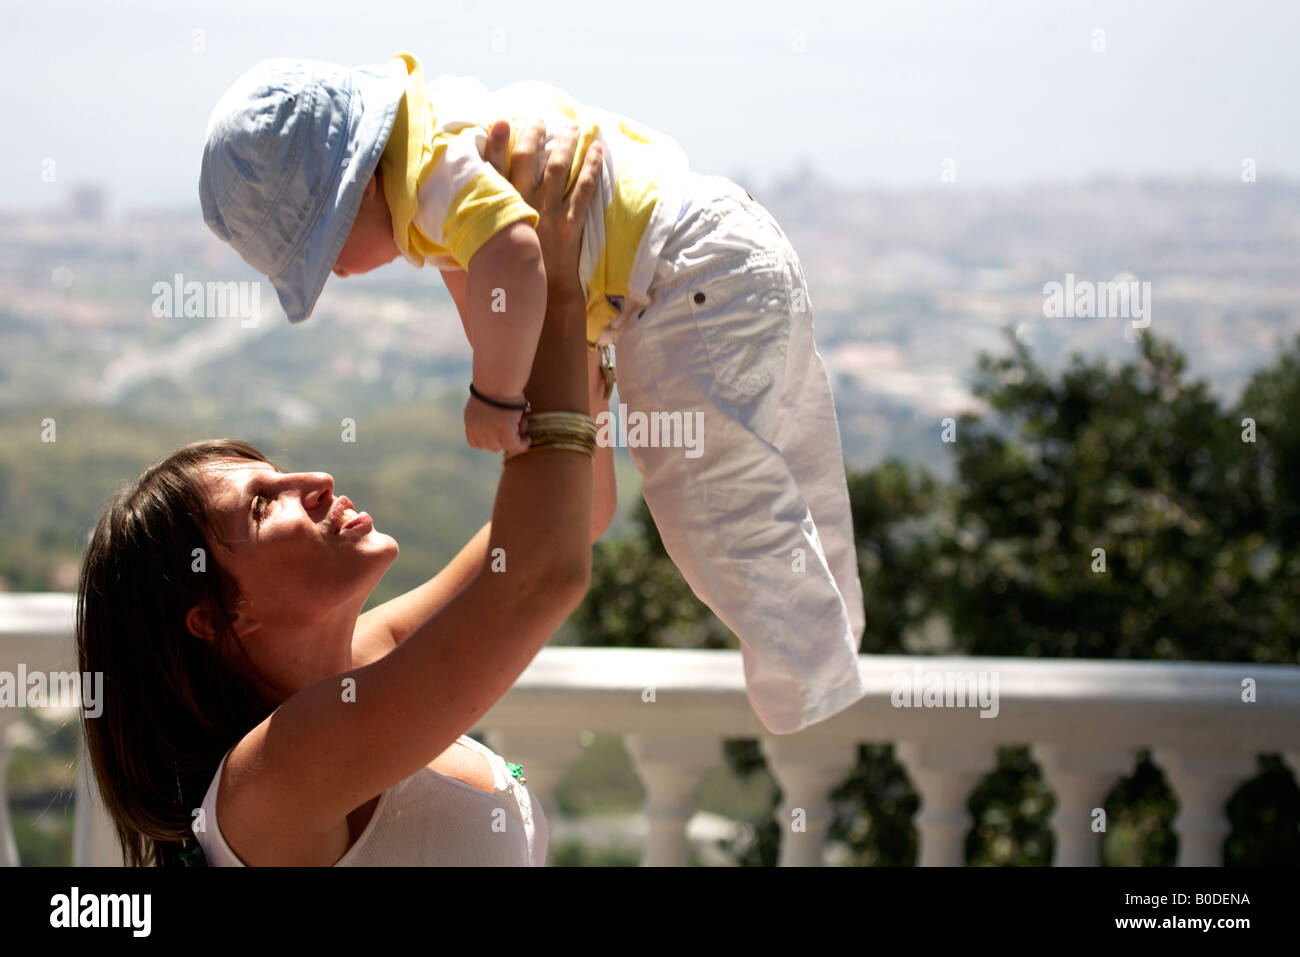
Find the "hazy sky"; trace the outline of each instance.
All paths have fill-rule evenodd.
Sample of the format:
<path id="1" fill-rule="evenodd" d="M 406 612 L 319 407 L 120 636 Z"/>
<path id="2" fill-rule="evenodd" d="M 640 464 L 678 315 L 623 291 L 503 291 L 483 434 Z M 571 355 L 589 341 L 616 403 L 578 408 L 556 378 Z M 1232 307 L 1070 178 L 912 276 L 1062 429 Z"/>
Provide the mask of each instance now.
<path id="1" fill-rule="evenodd" d="M 1276 0 L 1068 2 L 1045 0 L 872 2 L 657 0 L 646 3 L 599 0 L 547 4 L 509 0 L 361 0 L 270 0 L 5 0 L 0 59 L 8 121 L 0 158 L 0 208 L 57 202 L 78 181 L 100 181 L 110 189 L 111 209 L 148 204 L 189 205 L 195 209 L 202 133 L 212 107 L 230 82 L 261 58 L 285 55 L 355 64 L 379 62 L 400 48 L 420 56 L 428 78 L 445 73 L 478 76 L 489 88 L 532 77 L 562 87 L 578 99 L 625 115 L 677 137 L 701 172 L 740 176 L 760 187 L 806 163 L 837 183 L 901 187 L 938 182 L 945 159 L 952 159 L 959 185 L 1081 180 L 1093 175 L 1203 177 L 1239 182 L 1242 158 L 1254 158 L 1260 179 L 1300 179 L 1300 2 Z M 42 162 L 55 159 L 56 183 L 42 183 Z"/>

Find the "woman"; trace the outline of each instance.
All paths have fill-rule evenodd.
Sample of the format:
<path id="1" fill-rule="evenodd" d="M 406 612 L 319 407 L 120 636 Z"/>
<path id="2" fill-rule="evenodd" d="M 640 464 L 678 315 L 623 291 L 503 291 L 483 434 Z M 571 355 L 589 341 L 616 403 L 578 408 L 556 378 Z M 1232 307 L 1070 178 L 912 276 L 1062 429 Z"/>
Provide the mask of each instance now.
<path id="1" fill-rule="evenodd" d="M 335 491 L 326 473 L 282 473 L 248 444 L 231 440 L 188 445 L 157 463 L 118 496 L 100 520 L 85 556 L 78 595 L 77 644 L 81 670 L 104 673 L 107 702 L 100 718 L 82 721 L 93 771 L 129 865 L 173 866 L 194 859 L 193 835 L 211 864 L 284 865 L 385 864 L 542 864 L 547 834 L 540 807 L 499 757 L 464 735 L 504 693 L 580 601 L 590 580 L 590 545 L 608 524 L 613 508 L 612 449 L 595 449 L 545 448 L 538 412 L 596 411 L 607 406 L 585 335 L 585 305 L 577 274 L 581 229 L 600 164 L 591 154 L 567 197 L 563 191 L 577 139 L 560 137 L 535 185 L 541 130 L 535 126 L 520 136 L 513 157 L 514 185 L 538 215 L 548 286 L 547 314 L 528 386 L 533 450 L 505 461 L 491 520 L 431 581 L 362 615 L 360 609 L 397 554 L 397 543 Z M 494 128 L 487 158 L 506 171 L 505 123 Z"/>

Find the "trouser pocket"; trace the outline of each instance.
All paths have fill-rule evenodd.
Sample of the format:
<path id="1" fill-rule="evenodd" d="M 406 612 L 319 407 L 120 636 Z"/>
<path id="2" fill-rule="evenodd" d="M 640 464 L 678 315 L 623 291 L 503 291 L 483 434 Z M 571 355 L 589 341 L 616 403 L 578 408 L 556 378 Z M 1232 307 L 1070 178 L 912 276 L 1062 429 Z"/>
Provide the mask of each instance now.
<path id="1" fill-rule="evenodd" d="M 790 334 L 791 294 L 787 265 L 779 254 L 761 249 L 707 278 L 684 284 L 681 294 L 685 295 L 720 392 L 736 398 L 753 397 L 771 386 L 785 365 Z"/>

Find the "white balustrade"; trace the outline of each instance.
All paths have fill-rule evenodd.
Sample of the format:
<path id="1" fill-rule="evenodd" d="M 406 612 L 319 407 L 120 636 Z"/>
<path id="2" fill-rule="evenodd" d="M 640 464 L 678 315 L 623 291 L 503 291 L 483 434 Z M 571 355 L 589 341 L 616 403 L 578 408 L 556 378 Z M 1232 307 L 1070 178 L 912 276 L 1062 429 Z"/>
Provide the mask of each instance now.
<path id="1" fill-rule="evenodd" d="M 768 735 L 748 704 L 739 651 L 549 647 L 539 654 L 512 689 L 472 729 L 507 759 L 521 764 L 550 821 L 558 820 L 554 790 L 581 754 L 582 732 L 621 737 L 648 794 L 643 812 L 649 830 L 643 860 L 646 865 L 682 865 L 689 860 L 688 825 L 696 813 L 696 792 L 702 776 L 721 763 L 723 741 L 757 739 L 782 792 L 780 865 L 803 866 L 823 864 L 832 813 L 829 795 L 854 768 L 858 744 L 896 742 L 896 755 L 922 799 L 916 822 L 920 838 L 919 865 L 961 865 L 972 822 L 967 807 L 972 791 L 994 767 L 999 746 L 1028 745 L 1057 798 L 1051 824 L 1056 840 L 1055 865 L 1096 865 L 1100 860 L 1096 810 L 1114 785 L 1133 770 L 1139 750 L 1150 748 L 1178 802 L 1179 865 L 1220 864 L 1228 826 L 1224 808 L 1234 790 L 1254 775 L 1260 754 L 1281 754 L 1300 777 L 1300 667 L 1141 661 L 895 656 L 862 656 L 858 667 L 869 694 L 851 708 L 796 735 Z M 72 639 L 73 595 L 0 595 L 0 671 L 76 671 Z M 116 837 L 82 761 L 77 780 L 74 864 L 121 864 Z M 992 677 L 992 701 L 898 696 L 917 674 L 950 682 Z M 0 864 L 16 863 L 7 795 L 0 793 Z M 0 707 L 0 773 L 10 761 L 4 731 L 19 711 Z M 1240 699 L 1241 680 L 1247 674 L 1256 681 L 1258 696 L 1247 704 Z"/>
<path id="2" fill-rule="evenodd" d="M 782 834 L 778 865 L 783 866 L 821 866 L 825 840 L 834 815 L 829 795 L 856 767 L 857 750 L 855 745 L 838 738 L 820 738 L 804 733 L 791 735 L 765 736 L 760 743 L 770 770 L 782 789 L 783 795 L 777 814 Z"/>
<path id="3" fill-rule="evenodd" d="M 1100 862 L 1100 842 L 1107 825 L 1102 804 L 1119 779 L 1131 772 L 1138 762 L 1135 750 L 1118 748 L 1090 750 L 1035 744 L 1032 753 L 1056 796 L 1056 806 L 1049 820 L 1057 841 L 1052 863 L 1057 866 L 1097 866 Z"/>
<path id="4" fill-rule="evenodd" d="M 647 844 L 643 863 L 647 866 L 681 866 L 689 863 L 689 848 L 686 835 L 687 826 L 694 812 L 694 794 L 704 774 L 722 761 L 721 742 L 711 737 L 655 733 L 628 735 L 625 740 L 626 747 L 646 788 L 647 798 L 644 810 L 648 824 Z"/>
<path id="5" fill-rule="evenodd" d="M 1178 800 L 1179 809 L 1171 825 L 1178 837 L 1177 865 L 1182 866 L 1214 866 L 1221 863 L 1224 842 L 1230 829 L 1225 806 L 1233 791 L 1255 771 L 1255 756 L 1238 751 L 1226 752 L 1199 749 L 1187 750 L 1172 747 L 1156 749 L 1152 759 L 1163 771 Z"/>
<path id="6" fill-rule="evenodd" d="M 965 864 L 965 840 L 973 821 L 966 806 L 972 790 L 982 778 L 997 766 L 996 749 L 988 746 L 971 746 L 924 744 L 905 740 L 895 748 L 897 760 L 907 771 L 922 802 L 915 821 L 919 836 L 918 866 L 959 866 Z"/>
<path id="7" fill-rule="evenodd" d="M 19 862 L 10 819 L 7 795 L 3 793 L 3 788 L 0 788 L 0 866 L 16 866 Z M 9 748 L 5 742 L 5 718 L 0 715 L 0 786 L 7 780 L 7 771 L 10 758 Z"/>
<path id="8" fill-rule="evenodd" d="M 123 866 L 124 860 L 121 846 L 111 818 L 103 807 L 98 789 L 90 779 L 90 766 L 84 741 L 81 745 L 76 787 L 76 809 L 73 840 L 73 860 L 76 864 L 94 867 Z"/>

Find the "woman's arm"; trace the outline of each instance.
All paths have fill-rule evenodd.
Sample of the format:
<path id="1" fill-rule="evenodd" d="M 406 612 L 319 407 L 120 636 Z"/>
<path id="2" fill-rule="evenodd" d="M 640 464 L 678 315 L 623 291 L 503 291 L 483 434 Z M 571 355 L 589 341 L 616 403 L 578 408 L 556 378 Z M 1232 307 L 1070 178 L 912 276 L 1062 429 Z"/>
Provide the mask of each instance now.
<path id="1" fill-rule="evenodd" d="M 490 521 L 482 527 L 447 565 L 427 582 L 362 614 L 358 619 L 353 642 L 353 665 L 358 666 L 368 664 L 392 650 L 472 580 L 486 564 L 491 527 Z M 612 445 L 598 445 L 593 465 L 593 484 L 591 542 L 598 540 L 611 523 L 618 503 Z M 599 369 L 599 353 L 590 351 L 588 363 L 590 413 L 595 420 L 601 411 L 608 411 L 608 403 L 604 396 L 604 381 Z"/>
<path id="2" fill-rule="evenodd" d="M 353 666 L 358 667 L 371 663 L 389 652 L 408 637 L 420 624 L 436 613 L 477 575 L 487 561 L 491 522 L 487 522 L 447 565 L 427 582 L 364 613 L 358 618 L 353 641 Z M 597 541 L 609 526 L 616 509 L 617 496 L 612 447 L 598 445 L 594 462 L 591 542 Z M 606 408 L 602 384 L 593 389 L 592 416 Z"/>
<path id="3" fill-rule="evenodd" d="M 489 563 L 394 650 L 373 663 L 330 677 L 296 693 L 237 744 L 229 762 L 231 814 L 242 822 L 240 839 L 247 847 L 274 838 L 279 857 L 318 860 L 321 844 L 356 808 L 423 767 L 469 729 L 504 694 L 582 598 L 590 578 L 592 465 L 585 453 L 562 449 L 540 449 L 510 459 L 503 467 L 487 537 Z M 541 185 L 519 182 L 515 186 L 539 213 L 538 233 L 548 274 L 548 308 L 527 390 L 534 412 L 587 410 L 585 305 L 576 273 L 582 222 L 595 188 L 599 156 L 589 156 L 568 199 L 563 190 L 578 137 L 563 135 L 549 158 Z M 536 148 L 541 136 L 531 133 L 517 144 L 515 169 L 537 169 L 520 155 Z"/>
<path id="4" fill-rule="evenodd" d="M 617 492 L 614 468 L 613 445 L 598 445 L 594 461 L 591 539 L 593 543 L 602 535 L 612 521 L 617 505 Z M 490 129 L 484 153 L 485 158 L 503 176 L 510 176 L 509 136 L 511 129 L 507 120 L 497 120 Z M 608 412 L 609 404 L 604 395 L 604 378 L 600 370 L 600 352 L 588 350 L 587 378 L 589 391 L 588 408 L 593 419 L 598 419 L 600 412 Z M 535 159 L 530 158 L 531 164 L 524 168 L 535 169 Z M 457 294 L 448 283 L 454 300 Z"/>
<path id="5" fill-rule="evenodd" d="M 359 616 L 355 633 L 353 657 L 354 665 L 368 664 L 401 643 L 420 624 L 435 613 L 470 581 L 486 563 L 491 525 L 490 521 L 462 549 L 445 568 L 424 584 Z M 617 508 L 617 489 L 612 445 L 598 445 L 593 465 L 591 542 L 597 541 L 610 525 Z M 600 352 L 588 350 L 587 378 L 588 384 L 588 408 L 593 419 L 610 409 L 604 394 L 604 379 L 600 369 Z M 490 131 L 485 157 L 503 175 L 507 175 L 509 124 L 499 120 Z M 462 272 L 442 271 L 442 277 L 465 323 L 463 299 L 466 275 Z"/>
<path id="6" fill-rule="evenodd" d="M 364 613 L 358 618 L 353 641 L 353 664 L 358 667 L 371 663 L 391 651 L 473 579 L 486 564 L 492 524 L 488 522 L 482 527 L 447 565 L 427 582 Z M 598 445 L 593 465 L 593 482 L 591 540 L 593 544 L 603 535 L 612 521 L 618 503 L 612 445 Z M 589 359 L 590 393 L 590 413 L 595 420 L 601 411 L 608 411 L 608 403 L 604 396 L 603 377 L 599 370 L 599 353 L 592 352 Z"/>

